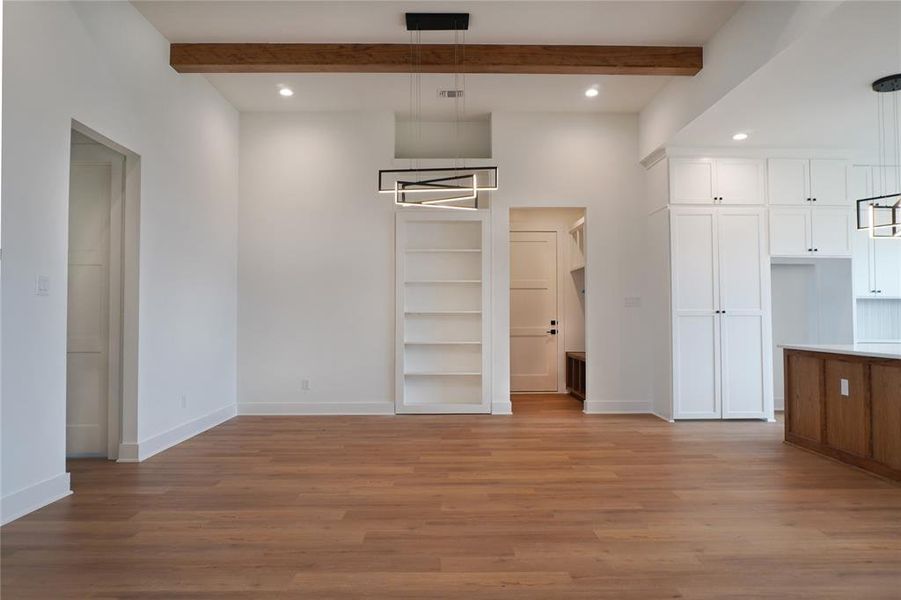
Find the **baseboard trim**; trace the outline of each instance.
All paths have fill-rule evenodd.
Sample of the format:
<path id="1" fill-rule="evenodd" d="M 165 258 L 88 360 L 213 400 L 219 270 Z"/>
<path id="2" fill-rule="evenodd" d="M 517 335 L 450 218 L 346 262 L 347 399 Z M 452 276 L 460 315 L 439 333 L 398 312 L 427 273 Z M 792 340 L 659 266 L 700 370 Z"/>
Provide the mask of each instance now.
<path id="1" fill-rule="evenodd" d="M 619 401 L 589 400 L 585 400 L 583 404 L 583 412 L 586 414 L 653 414 L 649 404 L 641 402 Z"/>
<path id="2" fill-rule="evenodd" d="M 656 410 L 651 409 L 649 413 L 660 419 L 668 423 L 675 423 L 675 421 L 671 418 L 662 415 L 655 411 Z"/>
<path id="3" fill-rule="evenodd" d="M 395 405 L 390 402 L 343 402 L 339 403 L 241 403 L 237 405 L 237 414 L 244 416 L 254 415 L 259 416 L 271 415 L 296 416 L 310 416 L 321 415 L 325 416 L 386 415 L 395 415 Z"/>
<path id="4" fill-rule="evenodd" d="M 512 402 L 509 400 L 497 400 L 492 402 L 492 406 L 491 415 L 513 415 Z"/>
<path id="5" fill-rule="evenodd" d="M 784 411 L 785 402 L 783 397 L 774 396 L 774 410 L 777 412 Z"/>
<path id="6" fill-rule="evenodd" d="M 225 422 L 236 416 L 236 405 L 230 405 L 219 409 L 157 435 L 137 443 L 126 443 L 120 444 L 118 462 L 141 462 L 161 452 L 185 441 L 201 433 Z"/>
<path id="7" fill-rule="evenodd" d="M 6 524 L 67 496 L 71 494 L 69 473 L 62 473 L 56 476 L 40 482 L 0 498 L 0 524 Z"/>

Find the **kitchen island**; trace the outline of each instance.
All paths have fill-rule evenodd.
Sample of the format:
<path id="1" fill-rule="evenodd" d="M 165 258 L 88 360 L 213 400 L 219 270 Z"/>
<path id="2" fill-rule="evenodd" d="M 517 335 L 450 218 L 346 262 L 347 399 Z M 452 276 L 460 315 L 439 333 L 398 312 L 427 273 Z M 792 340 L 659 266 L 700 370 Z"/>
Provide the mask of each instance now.
<path id="1" fill-rule="evenodd" d="M 893 480 L 901 481 L 901 344 L 858 344 L 854 345 L 783 345 L 785 377 L 785 441 Z"/>

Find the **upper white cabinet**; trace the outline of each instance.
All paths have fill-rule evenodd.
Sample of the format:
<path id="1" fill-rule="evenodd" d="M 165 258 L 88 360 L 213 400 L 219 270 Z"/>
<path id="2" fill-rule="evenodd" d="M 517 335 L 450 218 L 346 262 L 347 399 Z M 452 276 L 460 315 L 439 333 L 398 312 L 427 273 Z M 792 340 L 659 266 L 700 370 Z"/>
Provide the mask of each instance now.
<path id="1" fill-rule="evenodd" d="M 810 161 L 805 159 L 769 159 L 767 165 L 767 175 L 769 203 L 777 205 L 806 205 L 810 202 L 809 181 L 809 175 Z"/>
<path id="2" fill-rule="evenodd" d="M 854 291 L 857 297 L 868 298 L 901 298 L 901 242 L 892 239 L 876 240 L 870 238 L 867 231 L 856 231 L 856 216 L 853 227 Z M 852 200 L 893 193 L 899 189 L 899 168 L 892 166 L 855 166 L 849 169 L 849 178 L 848 193 Z"/>
<path id="3" fill-rule="evenodd" d="M 770 211 L 770 251 L 772 256 L 787 257 L 846 257 L 852 254 L 852 241 L 853 213 L 849 208 L 833 207 L 819 207 L 815 208 L 797 207 L 772 207 Z"/>
<path id="4" fill-rule="evenodd" d="M 825 159 L 778 159 L 768 159 L 767 166 L 767 181 L 769 201 L 772 205 L 803 206 L 847 206 L 847 163 L 841 160 Z"/>
<path id="5" fill-rule="evenodd" d="M 847 162 L 840 160 L 816 159 L 810 161 L 810 192 L 812 200 L 815 206 L 848 206 L 847 187 Z"/>
<path id="6" fill-rule="evenodd" d="M 757 159 L 725 158 L 672 158 L 670 162 L 670 204 L 714 204 L 759 205 L 765 203 L 765 162 Z"/>

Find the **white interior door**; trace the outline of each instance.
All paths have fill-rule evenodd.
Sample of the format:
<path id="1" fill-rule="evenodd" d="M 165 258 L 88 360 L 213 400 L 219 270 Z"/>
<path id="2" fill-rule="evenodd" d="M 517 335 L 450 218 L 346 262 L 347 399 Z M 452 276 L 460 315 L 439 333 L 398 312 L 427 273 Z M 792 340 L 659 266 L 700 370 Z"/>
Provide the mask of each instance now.
<path id="1" fill-rule="evenodd" d="M 763 243 L 765 217 L 763 211 L 724 210 L 718 214 L 717 223 L 719 290 L 720 297 L 722 418 L 765 418 L 771 390 L 770 373 L 768 369 L 770 351 L 765 320 L 765 308 L 768 295 L 766 253 Z"/>
<path id="2" fill-rule="evenodd" d="M 674 371 L 674 417 L 680 419 L 720 419 L 719 326 L 717 308 L 718 294 L 716 274 L 717 266 L 715 218 L 714 209 L 700 210 L 683 209 L 673 211 L 671 220 L 673 313 L 674 331 L 673 341 Z"/>
<path id="3" fill-rule="evenodd" d="M 557 365 L 559 325 L 557 311 L 557 241 L 555 232 L 510 232 L 510 342 L 511 392 L 556 392 L 558 381 Z"/>
<path id="4" fill-rule="evenodd" d="M 112 166 L 108 164 L 73 164 L 71 168 L 69 227 L 67 374 L 67 430 L 66 447 L 68 456 L 108 456 L 109 386 L 109 302 L 110 220 Z"/>

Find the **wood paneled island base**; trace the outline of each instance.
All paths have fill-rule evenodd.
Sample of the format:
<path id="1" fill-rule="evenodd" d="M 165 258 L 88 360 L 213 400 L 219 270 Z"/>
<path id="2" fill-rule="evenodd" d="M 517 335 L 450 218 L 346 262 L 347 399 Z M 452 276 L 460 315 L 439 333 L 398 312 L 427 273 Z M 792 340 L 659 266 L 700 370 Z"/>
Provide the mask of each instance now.
<path id="1" fill-rule="evenodd" d="M 785 389 L 785 441 L 895 481 L 901 481 L 901 356 L 894 346 L 858 345 L 854 346 L 800 346 L 784 347 Z"/>

